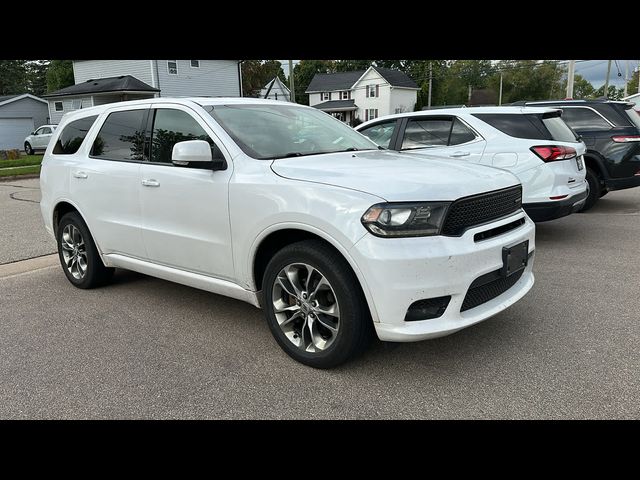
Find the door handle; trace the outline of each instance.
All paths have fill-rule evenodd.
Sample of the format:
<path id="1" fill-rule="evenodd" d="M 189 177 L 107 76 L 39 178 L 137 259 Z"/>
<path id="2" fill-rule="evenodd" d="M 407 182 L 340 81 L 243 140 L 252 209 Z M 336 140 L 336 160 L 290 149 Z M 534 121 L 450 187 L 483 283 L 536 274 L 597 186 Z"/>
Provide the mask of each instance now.
<path id="1" fill-rule="evenodd" d="M 454 157 L 462 157 L 469 156 L 470 154 L 470 152 L 464 151 L 458 151 L 453 153 L 449 156 Z"/>
<path id="2" fill-rule="evenodd" d="M 143 179 L 141 183 L 142 183 L 143 186 L 152 187 L 158 187 L 161 185 L 160 184 L 157 180 L 153 179 Z"/>
<path id="3" fill-rule="evenodd" d="M 73 175 L 74 178 L 82 179 L 86 179 L 88 178 L 88 174 L 84 172 L 80 171 L 78 172 L 74 172 Z"/>

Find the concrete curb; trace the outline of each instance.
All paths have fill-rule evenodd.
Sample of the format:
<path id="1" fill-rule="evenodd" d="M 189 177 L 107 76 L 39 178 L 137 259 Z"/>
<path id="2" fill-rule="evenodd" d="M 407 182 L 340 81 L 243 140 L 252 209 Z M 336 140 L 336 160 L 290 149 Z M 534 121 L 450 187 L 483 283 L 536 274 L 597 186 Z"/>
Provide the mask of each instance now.
<path id="1" fill-rule="evenodd" d="M 2 182 L 20 180 L 25 179 L 38 178 L 41 176 L 38 174 L 26 174 L 22 175 L 4 176 L 0 177 L 0 183 Z"/>
<path id="2" fill-rule="evenodd" d="M 39 257 L 4 264 L 0 265 L 0 279 L 14 276 L 29 272 L 59 265 L 59 259 L 58 254 L 50 254 Z"/>

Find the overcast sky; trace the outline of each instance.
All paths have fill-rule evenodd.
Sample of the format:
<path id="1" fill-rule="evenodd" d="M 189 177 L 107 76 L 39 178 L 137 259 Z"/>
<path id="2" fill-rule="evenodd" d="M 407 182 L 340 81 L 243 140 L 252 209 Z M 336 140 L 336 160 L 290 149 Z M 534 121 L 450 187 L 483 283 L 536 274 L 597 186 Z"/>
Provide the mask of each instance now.
<path id="1" fill-rule="evenodd" d="M 607 70 L 607 60 L 578 60 L 576 64 L 576 73 L 582 76 L 592 83 L 595 88 L 599 88 L 604 84 Z M 639 60 L 617 60 L 617 67 L 616 61 L 612 61 L 610 77 L 610 84 L 619 87 L 623 87 L 625 74 L 626 62 L 629 64 L 629 78 L 633 74 L 634 70 L 638 68 L 638 64 Z M 286 76 L 288 76 L 288 60 L 280 60 Z M 623 76 L 618 76 L 618 66 L 620 72 Z M 294 66 L 300 60 L 294 60 Z"/>

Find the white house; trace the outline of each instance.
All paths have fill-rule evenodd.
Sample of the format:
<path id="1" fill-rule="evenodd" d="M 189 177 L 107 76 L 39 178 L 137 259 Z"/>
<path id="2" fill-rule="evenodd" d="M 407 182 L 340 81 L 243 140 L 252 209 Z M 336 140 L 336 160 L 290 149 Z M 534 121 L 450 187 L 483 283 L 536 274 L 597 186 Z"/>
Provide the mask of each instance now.
<path id="1" fill-rule="evenodd" d="M 309 93 L 309 105 L 331 114 L 342 121 L 351 123 L 356 119 L 365 121 L 389 114 L 413 111 L 417 100 L 417 92 L 419 88 L 415 82 L 403 72 L 396 70 L 372 66 L 365 70 L 315 75 L 305 93 Z"/>
<path id="2" fill-rule="evenodd" d="M 261 98 L 266 98 L 268 99 L 285 101 L 290 102 L 290 91 L 282 81 L 276 76 L 261 89 L 259 96 Z"/>
<path id="3" fill-rule="evenodd" d="M 226 96 L 237 97 L 242 95 L 240 62 L 236 60 L 73 60 L 73 69 L 75 85 L 45 95 L 49 103 L 49 114 L 51 123 L 58 123 L 65 112 L 81 108 L 119 101 L 162 96 L 174 96 L 178 97 L 193 96 Z"/>

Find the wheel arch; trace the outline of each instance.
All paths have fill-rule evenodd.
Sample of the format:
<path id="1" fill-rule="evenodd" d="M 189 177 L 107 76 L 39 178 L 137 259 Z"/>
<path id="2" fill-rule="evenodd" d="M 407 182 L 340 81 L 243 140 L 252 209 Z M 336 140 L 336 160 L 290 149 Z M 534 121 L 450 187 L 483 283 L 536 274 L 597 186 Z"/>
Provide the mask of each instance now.
<path id="1" fill-rule="evenodd" d="M 363 275 L 356 263 L 345 247 L 325 232 L 309 225 L 295 224 L 282 224 L 266 230 L 257 238 L 252 247 L 249 264 L 252 287 L 257 291 L 262 290 L 262 278 L 270 258 L 278 251 L 286 246 L 299 241 L 315 239 L 322 241 L 333 249 L 344 258 L 356 277 L 367 302 L 373 321 L 379 322 L 373 299 Z"/>
<path id="2" fill-rule="evenodd" d="M 583 155 L 584 158 L 585 166 L 592 169 L 598 174 L 603 182 L 609 177 L 608 173 L 604 165 L 604 161 L 599 153 L 589 150 Z"/>

